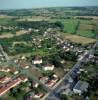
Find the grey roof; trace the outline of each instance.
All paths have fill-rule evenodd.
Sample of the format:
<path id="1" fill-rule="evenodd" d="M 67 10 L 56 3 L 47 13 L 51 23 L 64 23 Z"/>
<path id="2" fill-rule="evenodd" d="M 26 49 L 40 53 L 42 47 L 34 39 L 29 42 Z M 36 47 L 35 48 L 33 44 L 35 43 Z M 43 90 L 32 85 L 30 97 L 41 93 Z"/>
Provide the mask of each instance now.
<path id="1" fill-rule="evenodd" d="M 74 88 L 75 89 L 79 90 L 84 91 L 88 88 L 89 84 L 87 82 L 83 81 L 79 80 L 81 81 L 78 81 Z"/>

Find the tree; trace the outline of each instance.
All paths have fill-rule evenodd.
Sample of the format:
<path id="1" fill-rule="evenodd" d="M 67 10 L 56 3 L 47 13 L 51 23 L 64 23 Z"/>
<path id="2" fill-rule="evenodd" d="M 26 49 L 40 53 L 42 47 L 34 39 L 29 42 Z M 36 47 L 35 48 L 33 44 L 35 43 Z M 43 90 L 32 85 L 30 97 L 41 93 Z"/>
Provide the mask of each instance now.
<path id="1" fill-rule="evenodd" d="M 64 25 L 61 23 L 63 22 L 57 21 L 56 20 L 55 25 L 61 29 L 62 32 L 64 28 Z"/>
<path id="2" fill-rule="evenodd" d="M 68 100 L 68 98 L 65 94 L 61 94 L 60 96 L 61 100 Z"/>
<path id="3" fill-rule="evenodd" d="M 12 30 L 12 33 L 15 37 L 16 35 L 16 31 L 14 30 Z"/>

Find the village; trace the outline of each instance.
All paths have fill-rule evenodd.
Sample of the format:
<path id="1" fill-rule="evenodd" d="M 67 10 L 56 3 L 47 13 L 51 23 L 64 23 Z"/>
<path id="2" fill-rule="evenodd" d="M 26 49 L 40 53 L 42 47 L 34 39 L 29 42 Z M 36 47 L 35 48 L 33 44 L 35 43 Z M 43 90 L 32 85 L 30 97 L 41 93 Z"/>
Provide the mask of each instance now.
<path id="1" fill-rule="evenodd" d="M 9 95 L 17 97 L 21 92 L 25 91 L 23 94 L 25 100 L 37 99 L 41 99 L 45 98 L 47 94 L 58 86 L 59 82 L 61 82 L 63 77 L 64 77 L 71 71 L 71 75 L 70 76 L 68 75 L 65 81 L 64 86 L 62 85 L 59 90 L 58 88 L 58 93 L 62 99 L 64 95 L 68 95 L 70 98 L 77 94 L 79 94 L 79 97 L 83 98 L 85 97 L 81 94 L 88 93 L 89 85 L 89 84 L 87 81 L 87 79 L 82 79 L 84 74 L 84 78 L 87 73 L 89 73 L 88 70 L 83 67 L 82 66 L 88 62 L 91 62 L 91 64 L 95 64 L 95 58 L 98 57 L 94 55 L 95 53 L 95 51 L 92 53 L 88 55 L 89 49 L 91 49 L 91 46 L 93 46 L 93 44 L 86 46 L 81 46 L 81 44 L 72 43 L 71 41 L 67 40 L 63 40 L 59 35 L 59 33 L 52 34 L 54 33 L 53 29 L 49 28 L 48 30 L 44 32 L 43 37 L 43 38 L 38 39 L 38 37 L 32 39 L 32 45 L 36 52 L 37 49 L 41 50 L 41 48 L 45 48 L 46 52 L 45 51 L 44 55 L 38 54 L 38 52 L 31 56 L 27 57 L 26 56 L 22 54 L 22 55 L 12 59 L 12 58 L 7 59 L 8 55 L 6 56 L 4 50 L 3 52 L 3 47 L 1 50 L 2 57 L 6 58 L 4 59 L 6 60 L 0 59 L 2 60 L 0 66 L 0 76 L 1 74 L 0 81 L 0 94 L 1 98 L 3 95 L 6 99 L 6 95 L 9 94 Z M 82 63 L 81 67 L 76 69 L 72 71 L 71 70 L 76 62 L 80 62 Z M 82 62 L 81 61 L 85 58 L 83 57 L 87 56 L 86 60 Z M 32 29 L 29 29 L 30 33 Z M 96 48 L 95 46 L 94 50 Z M 39 31 L 38 29 L 37 32 Z M 47 52 L 48 49 L 48 54 Z M 54 53 L 55 50 L 55 55 Z"/>
<path id="2" fill-rule="evenodd" d="M 90 9 L 86 8 L 41 8 L 41 9 L 18 10 L 0 11 L 0 100 L 97 100 L 98 98 L 98 35 L 98 17 L 93 16 L 95 9 L 91 8 Z M 92 16 L 85 16 L 83 15 L 88 15 L 91 13 Z M 83 16 L 78 16 L 76 16 L 79 14 Z M 97 10 L 95 14 L 97 16 Z M 84 9 L 86 9 L 83 14 Z M 77 13 L 78 10 L 78 14 Z"/>

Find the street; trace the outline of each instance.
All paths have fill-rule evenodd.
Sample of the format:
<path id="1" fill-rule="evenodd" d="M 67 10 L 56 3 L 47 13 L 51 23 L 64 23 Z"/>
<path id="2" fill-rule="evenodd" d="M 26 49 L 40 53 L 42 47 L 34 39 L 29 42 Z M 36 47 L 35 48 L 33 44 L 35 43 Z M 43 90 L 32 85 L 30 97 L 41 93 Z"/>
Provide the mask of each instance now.
<path id="1" fill-rule="evenodd" d="M 80 69 L 81 65 L 87 61 L 86 59 L 88 59 L 90 55 L 93 55 L 95 51 L 95 47 L 97 47 L 98 46 L 98 42 L 96 42 L 93 46 L 87 53 L 88 54 L 84 55 L 83 59 L 77 62 L 73 67 L 70 72 L 69 72 L 62 78 L 60 83 L 56 85 L 56 86 L 53 90 L 49 92 L 46 98 L 46 100 L 60 100 L 59 95 L 58 97 L 58 92 L 62 87 L 63 86 L 66 84 L 65 82 L 68 78 L 69 77 L 71 76 L 73 79 L 76 74 L 75 72 L 76 72 Z"/>

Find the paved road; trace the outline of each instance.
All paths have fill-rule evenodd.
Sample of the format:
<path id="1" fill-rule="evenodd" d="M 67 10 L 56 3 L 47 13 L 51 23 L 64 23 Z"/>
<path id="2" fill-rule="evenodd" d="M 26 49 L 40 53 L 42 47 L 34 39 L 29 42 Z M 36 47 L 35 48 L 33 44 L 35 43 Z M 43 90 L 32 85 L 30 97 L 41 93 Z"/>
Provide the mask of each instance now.
<path id="1" fill-rule="evenodd" d="M 83 57 L 83 59 L 82 59 L 76 63 L 73 67 L 70 72 L 69 72 L 62 78 L 61 82 L 57 85 L 56 86 L 52 91 L 47 94 L 46 100 L 60 100 L 59 95 L 58 97 L 58 93 L 59 93 L 61 88 L 66 84 L 66 80 L 71 76 L 72 78 L 76 77 L 74 76 L 78 74 L 75 73 L 79 70 L 83 63 L 87 62 L 87 58 L 88 59 L 90 55 L 93 55 L 95 51 L 95 47 L 97 47 L 98 46 L 98 42 L 96 42 L 93 46 Z"/>

